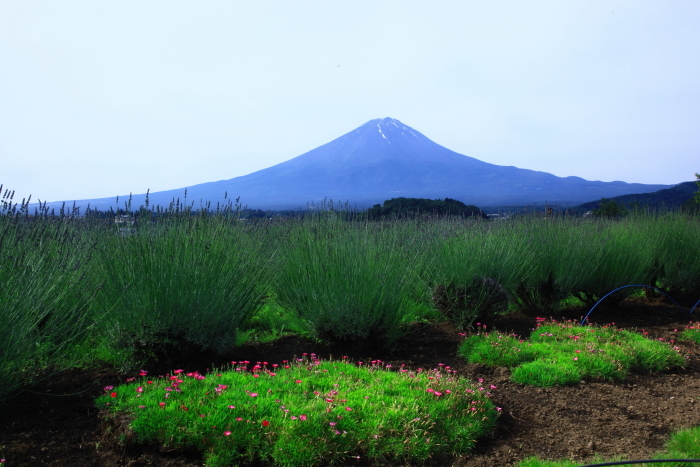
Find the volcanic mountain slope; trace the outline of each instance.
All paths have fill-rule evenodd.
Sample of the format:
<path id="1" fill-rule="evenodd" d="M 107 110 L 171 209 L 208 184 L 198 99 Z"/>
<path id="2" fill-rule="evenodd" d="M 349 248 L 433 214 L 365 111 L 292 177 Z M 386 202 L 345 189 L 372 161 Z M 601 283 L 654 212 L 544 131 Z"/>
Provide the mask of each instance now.
<path id="1" fill-rule="evenodd" d="M 546 201 L 551 203 L 572 204 L 626 194 L 652 192 L 669 186 L 662 185 L 629 184 L 621 181 L 609 182 L 588 181 L 578 177 L 558 177 L 548 173 L 491 164 L 452 151 L 434 142 L 415 130 L 395 119 L 384 118 L 373 120 L 326 144 L 285 162 L 241 177 L 187 187 L 188 203 L 194 199 L 195 205 L 222 202 L 226 191 L 232 197 L 241 197 L 241 203 L 255 208 L 276 209 L 293 209 L 328 198 L 362 208 L 396 197 L 431 198 L 451 198 L 479 206 L 539 203 Z M 150 205 L 167 206 L 174 199 L 183 198 L 185 188 L 150 194 Z M 117 206 L 113 197 L 78 201 L 83 210 L 90 202 L 91 207 L 102 210 Z M 132 207 L 136 208 L 144 202 L 144 195 L 133 195 Z M 123 195 L 119 203 L 123 208 Z M 50 203 L 52 207 L 61 203 Z"/>

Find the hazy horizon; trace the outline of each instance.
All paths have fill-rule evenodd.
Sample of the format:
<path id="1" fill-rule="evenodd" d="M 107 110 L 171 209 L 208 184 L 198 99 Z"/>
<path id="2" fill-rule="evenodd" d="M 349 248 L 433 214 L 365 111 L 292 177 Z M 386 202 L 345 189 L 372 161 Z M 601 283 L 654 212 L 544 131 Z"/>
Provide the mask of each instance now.
<path id="1" fill-rule="evenodd" d="M 618 1 L 570 3 L 496 1 L 487 4 L 359 1 L 349 4 L 317 2 L 248 4 L 164 2 L 104 4 L 65 1 L 60 3 L 7 1 L 0 3 L 0 133 L 1 183 L 21 197 L 51 201 L 89 199 L 167 190 L 237 177 L 281 163 L 331 141 L 374 118 L 393 117 L 414 128 L 442 146 L 485 162 L 595 180 L 653 184 L 675 184 L 694 179 L 700 146 L 700 28 L 699 2 Z"/>

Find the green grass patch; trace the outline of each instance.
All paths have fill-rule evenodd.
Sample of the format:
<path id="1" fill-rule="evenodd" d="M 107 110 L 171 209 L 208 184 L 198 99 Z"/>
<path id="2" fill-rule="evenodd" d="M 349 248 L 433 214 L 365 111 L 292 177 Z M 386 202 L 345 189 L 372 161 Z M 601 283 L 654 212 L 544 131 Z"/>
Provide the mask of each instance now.
<path id="1" fill-rule="evenodd" d="M 459 353 L 471 363 L 478 363 L 493 366 L 505 366 L 512 369 L 511 379 L 518 383 L 542 387 L 577 384 L 582 378 L 601 378 L 609 380 L 624 379 L 630 369 L 640 369 L 656 372 L 685 365 L 685 360 L 677 351 L 665 342 L 651 340 L 639 334 L 609 326 L 579 326 L 572 322 L 549 322 L 539 317 L 537 327 L 526 341 L 515 336 L 498 333 L 486 333 L 469 336 L 460 346 Z"/>
<path id="2" fill-rule="evenodd" d="M 671 435 L 665 446 L 665 450 L 652 456 L 651 459 L 661 460 L 662 459 L 696 459 L 700 458 L 700 427 L 694 427 L 680 430 Z M 576 467 L 584 464 L 578 463 L 568 460 L 542 460 L 537 457 L 530 457 L 518 463 L 515 467 Z M 652 465 L 663 467 L 694 467 L 698 465 L 697 463 L 685 462 L 661 462 Z M 612 462 L 626 460 L 622 457 L 617 457 L 613 459 L 605 459 L 597 456 L 592 460 L 585 464 Z M 641 465 L 639 464 L 628 464 L 631 465 Z"/>
<path id="3" fill-rule="evenodd" d="M 691 322 L 681 334 L 680 333 L 679 339 L 693 342 L 700 345 L 700 322 L 695 323 Z"/>
<path id="4" fill-rule="evenodd" d="M 347 361 L 320 361 L 311 353 L 311 358 L 295 359 L 278 366 L 265 363 L 234 362 L 230 368 L 204 375 L 175 370 L 172 374 L 149 379 L 145 373 L 122 386 L 105 388 L 106 394 L 95 401 L 98 407 L 130 415 L 133 434 L 139 442 L 158 441 L 169 447 L 191 447 L 203 451 L 208 466 L 222 466 L 247 461 L 263 461 L 282 466 L 308 466 L 338 462 L 351 457 L 420 462 L 439 454 L 461 454 L 471 450 L 476 439 L 492 429 L 499 411 L 484 392 L 445 368 L 410 371 L 400 367 L 397 372 L 380 361 L 351 363 Z"/>

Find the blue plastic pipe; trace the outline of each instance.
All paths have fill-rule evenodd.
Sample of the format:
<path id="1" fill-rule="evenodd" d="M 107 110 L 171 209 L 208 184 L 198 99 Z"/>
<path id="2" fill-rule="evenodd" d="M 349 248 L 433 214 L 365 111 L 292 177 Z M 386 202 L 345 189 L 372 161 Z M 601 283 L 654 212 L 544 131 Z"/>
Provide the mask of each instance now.
<path id="1" fill-rule="evenodd" d="M 697 302 L 696 303 L 691 310 L 690 312 L 691 314 L 698 305 L 699 303 L 700 305 L 700 300 Z"/>
<path id="2" fill-rule="evenodd" d="M 588 317 L 591 313 L 598 305 L 600 303 L 607 297 L 615 292 L 624 288 L 631 287 L 644 287 L 652 289 L 662 293 L 673 301 L 678 307 L 682 309 L 682 308 L 677 301 L 663 291 L 655 287 L 650 286 L 646 285 L 627 285 L 618 288 L 610 292 L 597 301 L 594 305 L 585 316 L 579 325 L 584 325 Z M 692 310 L 689 312 L 692 313 Z"/>

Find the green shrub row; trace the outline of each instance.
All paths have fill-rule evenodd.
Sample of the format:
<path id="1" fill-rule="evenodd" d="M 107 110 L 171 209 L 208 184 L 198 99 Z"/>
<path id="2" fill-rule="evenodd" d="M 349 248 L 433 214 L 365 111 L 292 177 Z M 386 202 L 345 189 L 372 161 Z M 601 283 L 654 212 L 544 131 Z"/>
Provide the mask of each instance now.
<path id="1" fill-rule="evenodd" d="M 590 304 L 616 287 L 633 283 L 660 285 L 670 291 L 694 292 L 700 282 L 700 222 L 681 214 L 630 216 L 618 221 L 601 219 L 527 218 L 505 221 L 486 221 L 456 218 L 421 218 L 374 221 L 345 219 L 341 213 L 326 212 L 303 219 L 245 222 L 230 212 L 213 215 L 192 215 L 190 211 L 158 212 L 151 219 L 146 211 L 134 226 L 103 219 L 40 216 L 33 218 L 6 211 L 0 217 L 0 274 L 5 285 L 0 301 L 0 328 L 7 350 L 0 358 L 0 369 L 19 381 L 41 368 L 70 357 L 75 344 L 104 343 L 116 349 L 132 348 L 145 354 L 170 353 L 188 345 L 223 351 L 241 341 L 240 331 L 250 332 L 251 320 L 269 296 L 274 296 L 295 327 L 319 338 L 347 340 L 365 339 L 389 345 L 402 334 L 408 317 L 416 316 L 416 310 L 436 309 L 460 328 L 469 327 L 475 320 L 516 307 L 535 316 L 554 310 L 565 297 L 576 296 Z M 15 383 L 3 385 L 0 396 L 13 388 Z"/>

